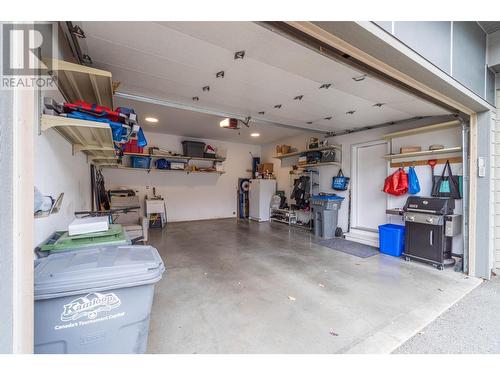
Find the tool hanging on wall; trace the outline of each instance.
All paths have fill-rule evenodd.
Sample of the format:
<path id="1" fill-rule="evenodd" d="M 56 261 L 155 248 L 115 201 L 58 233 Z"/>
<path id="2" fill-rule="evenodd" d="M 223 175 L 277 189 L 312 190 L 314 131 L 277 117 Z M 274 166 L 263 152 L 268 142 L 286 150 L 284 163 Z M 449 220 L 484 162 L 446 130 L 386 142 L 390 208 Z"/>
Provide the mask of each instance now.
<path id="1" fill-rule="evenodd" d="M 434 177 L 434 169 L 437 163 L 437 160 L 433 159 L 432 160 L 428 160 L 427 163 L 431 168 L 431 181 L 433 181 Z"/>

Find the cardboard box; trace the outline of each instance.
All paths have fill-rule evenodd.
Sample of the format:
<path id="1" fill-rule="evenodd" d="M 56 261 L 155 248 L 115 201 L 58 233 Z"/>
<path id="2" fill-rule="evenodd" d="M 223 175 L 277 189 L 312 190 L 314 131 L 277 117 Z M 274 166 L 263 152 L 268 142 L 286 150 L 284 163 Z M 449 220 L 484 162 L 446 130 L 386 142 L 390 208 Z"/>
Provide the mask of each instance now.
<path id="1" fill-rule="evenodd" d="M 422 150 L 421 146 L 405 146 L 400 148 L 400 153 L 402 154 L 407 153 L 418 152 Z"/>
<path id="2" fill-rule="evenodd" d="M 272 173 L 273 171 L 273 163 L 262 163 L 258 165 L 258 172 L 260 173 L 269 172 L 267 173 Z"/>

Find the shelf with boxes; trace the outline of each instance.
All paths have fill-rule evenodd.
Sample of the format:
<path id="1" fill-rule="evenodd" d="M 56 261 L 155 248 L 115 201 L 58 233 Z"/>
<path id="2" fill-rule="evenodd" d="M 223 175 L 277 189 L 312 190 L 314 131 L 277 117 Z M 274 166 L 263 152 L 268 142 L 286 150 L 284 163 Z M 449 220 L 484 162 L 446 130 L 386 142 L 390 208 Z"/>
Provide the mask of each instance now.
<path id="1" fill-rule="evenodd" d="M 302 168 L 318 167 L 323 166 L 341 166 L 342 162 L 342 145 L 325 145 L 325 146 L 296 151 L 291 151 L 290 146 L 280 146 L 282 150 L 289 150 L 288 152 L 275 155 L 274 158 L 282 160 L 283 159 L 293 157 L 298 157 L 298 166 Z"/>
<path id="2" fill-rule="evenodd" d="M 447 161 L 454 163 L 462 163 L 463 157 L 456 154 L 463 154 L 463 148 L 459 146 L 446 147 L 445 145 L 431 145 L 426 149 L 422 150 L 422 146 L 401 146 L 398 153 L 392 152 L 393 146 L 393 139 L 413 136 L 421 134 L 426 134 L 447 129 L 460 129 L 461 123 L 460 119 L 445 122 L 396 132 L 385 134 L 383 138 L 389 141 L 391 152 L 383 157 L 392 163 L 389 165 L 393 168 L 415 165 L 427 165 L 427 158 L 431 158 L 436 161 L 436 164 L 443 164 Z M 435 155 L 449 155 L 441 159 L 435 159 Z M 394 160 L 400 160 L 404 159 L 406 160 L 391 162 Z"/>
<path id="3" fill-rule="evenodd" d="M 225 173 L 225 171 L 216 171 L 198 170 L 176 169 L 170 169 L 148 168 L 132 167 L 115 164 L 105 164 L 97 166 L 100 168 L 112 169 L 129 170 L 141 171 L 149 173 L 152 172 L 165 172 L 193 174 L 216 174 L 220 175 Z"/>
<path id="4" fill-rule="evenodd" d="M 181 172 L 189 174 L 202 173 L 209 173 L 221 175 L 225 173 L 222 164 L 227 158 L 217 156 L 214 149 L 211 153 L 205 152 L 204 145 L 201 152 L 183 147 L 183 151 L 192 155 L 181 155 L 153 146 L 151 146 L 148 153 L 140 152 L 123 152 L 120 158 L 119 163 L 115 164 L 104 161 L 98 161 L 95 165 L 105 168 L 114 168 L 126 170 L 141 170 L 149 172 L 153 171 L 164 172 Z M 202 166 L 194 162 L 211 163 L 211 166 Z M 142 151 L 142 148 L 137 148 L 137 151 Z"/>

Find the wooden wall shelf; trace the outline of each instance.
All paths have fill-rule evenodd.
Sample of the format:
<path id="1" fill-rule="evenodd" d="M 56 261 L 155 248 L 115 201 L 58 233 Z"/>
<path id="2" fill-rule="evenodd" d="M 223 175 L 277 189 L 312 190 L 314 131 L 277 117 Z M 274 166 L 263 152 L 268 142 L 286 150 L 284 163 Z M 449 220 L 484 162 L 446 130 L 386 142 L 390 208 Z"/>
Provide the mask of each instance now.
<path id="1" fill-rule="evenodd" d="M 176 160 L 180 160 L 189 161 L 191 160 L 198 161 L 223 162 L 227 159 L 223 158 L 207 158 L 191 157 L 187 156 L 159 155 L 150 155 L 146 153 L 128 153 L 126 152 L 122 155 L 127 156 L 132 156 L 151 157 L 157 159 Z"/>
<path id="2" fill-rule="evenodd" d="M 298 156 L 304 153 L 321 151 L 328 150 L 336 149 L 341 151 L 343 146 L 339 145 L 330 145 L 328 146 L 318 148 L 305 150 L 288 153 L 274 156 L 274 158 L 279 159 L 287 158 L 289 157 Z"/>
<path id="3" fill-rule="evenodd" d="M 98 165 L 99 168 L 119 169 L 124 170 L 130 170 L 146 172 L 148 173 L 153 172 L 165 172 L 193 174 L 216 174 L 221 175 L 225 173 L 225 171 L 196 171 L 184 170 L 168 169 L 146 168 L 136 168 L 119 165 L 117 164 L 113 165 L 109 165 L 103 164 L 105 165 Z"/>
<path id="4" fill-rule="evenodd" d="M 327 162 L 321 163 L 314 163 L 308 164 L 298 165 L 299 168 L 309 168 L 313 167 L 330 166 L 337 166 L 341 167 L 341 163 L 337 162 Z"/>
<path id="5" fill-rule="evenodd" d="M 462 153 L 462 147 L 450 147 L 452 148 L 447 148 L 439 150 L 426 150 L 422 151 L 405 153 L 401 154 L 390 154 L 383 156 L 389 160 L 397 159 L 401 159 L 413 157 L 421 157 L 439 155 L 445 154 Z"/>
<path id="6" fill-rule="evenodd" d="M 112 75 L 110 72 L 68 62 L 62 60 L 52 59 L 43 61 L 49 67 L 49 74 L 55 77 L 59 89 L 66 100 L 73 103 L 77 100 L 83 100 L 89 103 L 105 106 L 114 109 L 113 100 Z"/>
<path id="7" fill-rule="evenodd" d="M 388 133 L 382 137 L 386 140 L 392 140 L 390 139 L 420 134 L 427 133 L 435 131 L 443 130 L 445 129 L 458 127 L 462 123 L 458 120 L 454 120 L 450 121 L 437 124 L 410 129 L 391 133 Z"/>
<path id="8" fill-rule="evenodd" d="M 398 168 L 416 166 L 427 166 L 428 164 L 428 160 L 416 160 L 418 161 L 413 161 L 391 162 L 390 165 L 391 168 Z M 431 159 L 432 160 L 436 160 L 436 164 L 445 164 L 447 160 L 451 164 L 459 164 L 463 162 L 463 158 L 461 157 L 453 157 L 453 158 Z"/>
<path id="9" fill-rule="evenodd" d="M 71 144 L 73 148 L 73 153 L 81 151 L 94 158 L 114 158 L 116 154 L 110 126 L 106 123 L 69 118 L 62 116 L 54 116 L 43 114 L 41 121 L 41 132 L 53 128 Z"/>

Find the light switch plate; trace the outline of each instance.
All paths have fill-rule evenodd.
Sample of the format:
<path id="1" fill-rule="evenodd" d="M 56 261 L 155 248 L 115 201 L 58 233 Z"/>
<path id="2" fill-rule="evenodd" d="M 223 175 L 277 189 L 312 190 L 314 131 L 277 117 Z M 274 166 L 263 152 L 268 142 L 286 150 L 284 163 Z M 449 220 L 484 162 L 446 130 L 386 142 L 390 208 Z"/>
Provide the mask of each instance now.
<path id="1" fill-rule="evenodd" d="M 486 175 L 486 167 L 485 158 L 483 157 L 478 157 L 478 176 L 481 177 L 485 177 Z"/>

